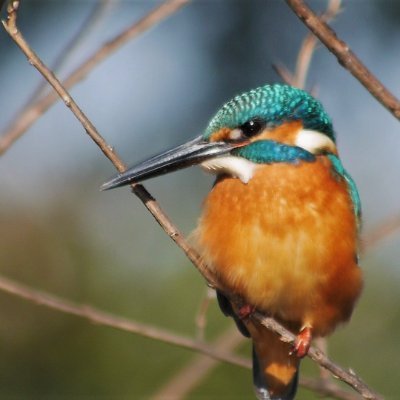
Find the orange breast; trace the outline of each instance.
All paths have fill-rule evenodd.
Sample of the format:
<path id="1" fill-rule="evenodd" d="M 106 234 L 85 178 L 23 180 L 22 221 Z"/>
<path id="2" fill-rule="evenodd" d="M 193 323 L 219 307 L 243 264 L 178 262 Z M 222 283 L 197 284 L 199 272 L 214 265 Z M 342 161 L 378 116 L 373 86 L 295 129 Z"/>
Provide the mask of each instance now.
<path id="1" fill-rule="evenodd" d="M 260 165 L 248 184 L 243 184 L 240 180 L 228 177 L 220 178 L 206 199 L 203 212 L 195 236 L 201 253 L 207 262 L 216 272 L 224 284 L 241 295 L 251 304 L 283 321 L 287 321 L 292 326 L 308 324 L 314 327 L 314 334 L 324 335 L 330 332 L 338 322 L 348 319 L 362 286 L 360 268 L 356 265 L 357 231 L 351 201 L 344 182 L 332 173 L 330 163 L 325 157 L 320 157 L 314 163 Z"/>

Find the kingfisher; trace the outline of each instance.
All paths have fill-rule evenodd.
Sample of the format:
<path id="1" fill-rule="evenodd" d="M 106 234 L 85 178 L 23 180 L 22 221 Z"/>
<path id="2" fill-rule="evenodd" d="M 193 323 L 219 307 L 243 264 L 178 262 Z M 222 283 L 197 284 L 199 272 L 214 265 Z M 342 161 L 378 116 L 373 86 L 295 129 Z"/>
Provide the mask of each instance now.
<path id="1" fill-rule="evenodd" d="M 253 381 L 257 398 L 263 400 L 291 400 L 296 394 L 300 361 L 308 353 L 312 338 L 328 336 L 341 323 L 348 321 L 362 289 L 362 274 L 358 262 L 359 237 L 361 214 L 360 200 L 355 183 L 343 166 L 339 157 L 332 122 L 321 103 L 305 91 L 283 84 L 274 84 L 260 87 L 239 95 L 224 104 L 210 121 L 203 134 L 186 143 L 148 159 L 103 184 L 102 189 L 106 190 L 157 176 L 193 165 L 200 165 L 203 169 L 216 175 L 215 183 L 205 200 L 202 212 L 193 235 L 196 248 L 223 287 L 242 298 L 245 305 L 239 307 L 217 290 L 218 303 L 223 312 L 234 319 L 241 333 L 251 338 L 253 346 Z M 251 312 L 256 309 L 274 318 L 297 336 L 294 344 L 283 343 L 279 337 L 251 318 Z"/>

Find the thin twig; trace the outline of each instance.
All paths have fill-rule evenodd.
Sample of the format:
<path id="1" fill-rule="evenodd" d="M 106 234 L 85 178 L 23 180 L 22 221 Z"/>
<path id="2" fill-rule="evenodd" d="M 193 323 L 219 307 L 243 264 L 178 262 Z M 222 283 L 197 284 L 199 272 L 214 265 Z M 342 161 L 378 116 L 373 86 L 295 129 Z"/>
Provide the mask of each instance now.
<path id="1" fill-rule="evenodd" d="M 98 65 L 130 40 L 138 36 L 174 13 L 189 2 L 191 0 L 167 0 L 138 21 L 130 26 L 111 40 L 105 43 L 72 72 L 63 82 L 64 87 L 69 89 L 82 80 Z M 51 92 L 29 106 L 10 125 L 0 138 L 0 155 L 4 154 L 18 138 L 22 136 L 24 132 L 32 126 L 36 120 L 54 104 L 59 98 L 56 93 Z"/>
<path id="2" fill-rule="evenodd" d="M 271 65 L 273 69 L 274 69 L 277 74 L 286 84 L 294 86 L 295 80 L 294 76 L 283 64 L 277 63 L 279 64 L 275 63 Z"/>
<path id="3" fill-rule="evenodd" d="M 286 0 L 287 3 L 295 13 L 304 23 L 337 58 L 338 62 L 354 76 L 374 97 L 398 119 L 400 119 L 400 101 L 374 76 L 350 49 L 346 43 L 338 38 L 335 32 L 323 21 L 301 0 Z"/>
<path id="4" fill-rule="evenodd" d="M 368 233 L 364 235 L 364 238 L 362 243 L 364 251 L 370 250 L 374 247 L 385 238 L 391 235 L 396 232 L 400 229 L 400 214 L 390 218 L 382 222 Z"/>
<path id="5" fill-rule="evenodd" d="M 279 64 L 272 64 L 273 68 L 285 83 L 297 87 L 301 89 L 305 89 L 306 80 L 313 55 L 315 51 L 318 40 L 313 33 L 308 33 L 302 43 L 298 53 L 295 71 L 293 74 L 286 66 Z M 341 4 L 341 0 L 330 0 L 327 9 L 321 16 L 321 20 L 327 22 L 336 17 L 340 10 Z"/>
<path id="6" fill-rule="evenodd" d="M 106 156 L 112 162 L 119 172 L 123 172 L 126 167 L 113 150 L 101 136 L 54 74 L 40 59 L 33 51 L 23 37 L 16 25 L 17 11 L 19 1 L 15 0 L 8 5 L 8 20 L 2 22 L 6 30 L 27 58 L 29 63 L 35 67 L 52 86 L 81 123 L 87 133 L 95 142 Z M 207 281 L 211 285 L 228 294 L 230 299 L 239 303 L 237 296 L 229 293 L 220 285 L 212 272 L 201 259 L 198 253 L 192 249 L 182 235 L 161 209 L 156 201 L 142 185 L 132 184 L 132 190 L 142 201 L 156 220 L 166 232 L 184 252 Z M 363 383 L 359 377 L 351 372 L 346 371 L 331 361 L 321 352 L 313 347 L 311 347 L 308 354 L 315 361 L 330 371 L 352 387 L 367 399 L 380 399 L 377 395 Z M 280 336 L 282 340 L 293 343 L 296 337 L 290 332 L 271 318 L 263 316 L 260 312 L 255 312 L 253 316 L 257 321 Z"/>
<path id="7" fill-rule="evenodd" d="M 313 33 L 309 33 L 304 40 L 300 49 L 297 60 L 296 67 L 294 75 L 294 86 L 301 88 L 305 88 L 306 79 L 313 55 L 315 51 L 318 40 Z M 340 10 L 341 4 L 341 0 L 330 0 L 327 9 L 320 18 L 322 21 L 327 22 L 331 21 L 332 19 L 336 17 Z"/>
<path id="8" fill-rule="evenodd" d="M 305 377 L 300 377 L 300 384 L 304 387 L 309 389 L 324 397 L 328 396 L 336 399 L 347 400 L 360 400 L 360 395 L 356 393 L 345 390 L 341 388 L 336 384 L 332 382 L 325 382 L 320 379 L 316 379 Z"/>
<path id="9" fill-rule="evenodd" d="M 72 37 L 68 41 L 65 46 L 59 53 L 52 65 L 51 68 L 54 72 L 59 74 L 61 69 L 66 63 L 71 56 L 103 17 L 104 17 L 105 13 L 110 7 L 113 4 L 111 0 L 101 0 L 94 5 L 87 16 L 74 33 Z M 42 79 L 25 103 L 18 115 L 13 119 L 14 121 L 20 119 L 23 112 L 36 100 L 42 95 L 48 86 L 47 81 Z"/>
<path id="10" fill-rule="evenodd" d="M 198 355 L 177 373 L 151 397 L 151 400 L 157 400 L 172 399 L 176 400 L 185 399 L 188 394 L 208 375 L 212 368 L 214 368 L 218 365 L 218 361 L 202 355 Z M 243 343 L 243 338 L 236 329 L 229 329 L 221 334 L 218 339 L 213 342 L 213 346 L 226 353 L 230 353 L 241 343 Z M 248 366 L 251 369 L 251 363 L 249 359 Z"/>
<path id="11" fill-rule="evenodd" d="M 80 305 L 73 302 L 56 296 L 43 291 L 37 290 L 2 276 L 0 276 L 0 290 L 19 297 L 42 306 L 68 314 L 83 318 L 93 323 L 136 334 L 141 336 L 177 346 L 204 354 L 215 359 L 245 368 L 249 368 L 250 364 L 248 360 L 224 351 L 214 346 L 184 336 L 178 335 L 170 331 L 111 314 L 88 305 Z"/>
<path id="12" fill-rule="evenodd" d="M 205 336 L 205 331 L 207 323 L 207 312 L 209 308 L 211 300 L 215 298 L 215 291 L 208 287 L 207 287 L 205 292 L 203 296 L 197 313 L 195 318 L 196 332 L 196 338 L 199 340 L 204 340 Z"/>

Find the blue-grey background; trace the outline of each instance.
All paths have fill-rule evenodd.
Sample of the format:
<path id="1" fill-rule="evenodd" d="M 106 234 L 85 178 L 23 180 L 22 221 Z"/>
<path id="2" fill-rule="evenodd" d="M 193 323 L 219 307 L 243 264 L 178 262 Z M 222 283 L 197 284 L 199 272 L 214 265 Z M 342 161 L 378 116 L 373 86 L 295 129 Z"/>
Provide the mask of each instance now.
<path id="1" fill-rule="evenodd" d="M 60 101 L 38 120 L 0 159 L 0 273 L 79 302 L 89 303 L 116 313 L 168 328 L 187 335 L 195 335 L 194 319 L 204 291 L 204 282 L 177 247 L 173 245 L 138 200 L 125 189 L 99 193 L 100 184 L 115 173 L 113 167 L 91 141 L 70 111 Z M 307 31 L 283 1 L 276 0 L 197 0 L 117 51 L 70 91 L 78 104 L 128 164 L 200 134 L 217 108 L 235 94 L 266 83 L 281 81 L 270 65 L 278 62 L 293 70 L 300 45 Z M 0 397 L 33 398 L 148 398 L 193 356 L 190 352 L 97 326 L 31 305 L 14 297 L 2 294 L 0 336 Z M 400 128 L 397 121 L 349 74 L 323 46 L 317 48 L 308 76 L 307 89 L 314 88 L 334 122 L 342 160 L 358 185 L 363 205 L 365 235 L 385 220 L 399 215 Z M 392 234 L 365 253 L 362 262 L 366 278 L 364 293 L 351 323 L 332 337 L 329 351 L 335 360 L 356 370 L 370 384 L 393 400 L 399 396 L 398 371 L 400 366 L 399 257 L 400 234 Z M 333 24 L 336 31 L 393 93 L 400 97 L 400 5 L 397 1 L 344 0 L 342 12 Z M 50 66 L 97 3 L 93 1 L 29 0 L 21 3 L 18 24 L 31 45 Z M 214 179 L 193 168 L 150 181 L 146 186 L 174 221 L 187 235 L 194 228 L 203 199 Z M 42 79 L 2 29 L 0 33 L 0 131 L 4 131 Z M 98 47 L 157 5 L 159 1 L 114 1 L 92 31 L 87 34 L 59 72 L 63 78 Z M 228 366 L 220 366 L 189 395 L 192 399 L 252 398 L 250 372 Z M 206 337 L 212 338 L 230 324 L 212 306 Z M 325 1 L 309 2 L 319 12 L 327 5 Z M 301 391 L 299 399 L 312 399 L 310 392 Z M 305 372 L 317 371 L 306 361 Z M 250 353 L 245 345 L 241 354 Z"/>

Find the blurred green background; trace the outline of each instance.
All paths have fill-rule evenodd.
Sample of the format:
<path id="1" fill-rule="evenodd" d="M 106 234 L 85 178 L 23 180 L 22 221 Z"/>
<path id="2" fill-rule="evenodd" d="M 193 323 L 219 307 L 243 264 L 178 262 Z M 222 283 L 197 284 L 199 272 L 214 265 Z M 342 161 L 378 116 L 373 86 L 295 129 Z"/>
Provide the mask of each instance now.
<path id="1" fill-rule="evenodd" d="M 57 103 L 0 159 L 0 274 L 69 299 L 192 337 L 196 334 L 195 317 L 206 290 L 203 279 L 148 214 L 142 204 L 125 189 L 104 193 L 97 189 L 114 171 L 66 108 Z M 72 94 L 103 135 L 127 161 L 134 162 L 200 133 L 221 103 L 241 91 L 280 79 L 270 66 L 277 61 L 293 69 L 305 29 L 283 2 L 271 0 L 247 1 L 195 1 L 168 19 L 119 50 L 72 90 Z M 100 326 L 29 303 L 0 292 L 0 398 L 119 398 L 148 399 L 196 356 L 190 351 Z M 335 60 L 322 46 L 317 51 L 309 73 L 308 88 L 314 87 L 333 120 L 343 160 L 358 184 L 363 202 L 365 236 L 383 221 L 399 215 L 399 123 L 370 96 Z M 365 381 L 389 399 L 400 399 L 400 305 L 399 236 L 395 232 L 364 253 L 365 289 L 350 325 L 338 330 L 329 341 L 329 353 L 335 361 L 358 372 Z M 387 86 L 400 96 L 398 65 L 400 58 L 400 6 L 397 1 L 343 0 L 343 11 L 334 23 L 335 29 Z M 98 2 L 94 1 L 30 1 L 21 3 L 19 24 L 24 34 L 45 62 L 51 64 Z M 202 201 L 213 180 L 195 168 L 150 181 L 146 186 L 181 229 L 188 235 L 195 225 Z M 41 79 L 4 32 L 0 31 L 0 129 L 3 133 Z M 69 57 L 59 74 L 63 77 L 104 42 L 160 3 L 144 1 L 113 1 Z M 253 399 L 250 371 L 220 363 L 191 392 L 188 399 Z M 205 338 L 212 340 L 232 325 L 211 302 Z M 308 359 L 303 363 L 302 374 L 317 376 L 318 371 Z M 298 399 L 313 399 L 319 396 L 301 389 Z M 325 1 L 309 2 L 320 12 L 327 5 Z M 237 352 L 248 357 L 250 348 L 247 342 Z"/>

